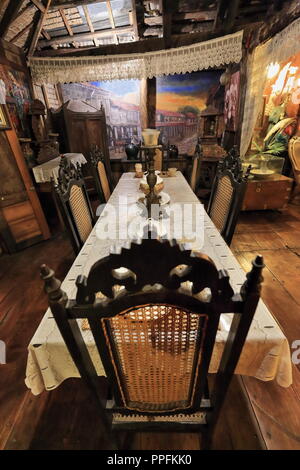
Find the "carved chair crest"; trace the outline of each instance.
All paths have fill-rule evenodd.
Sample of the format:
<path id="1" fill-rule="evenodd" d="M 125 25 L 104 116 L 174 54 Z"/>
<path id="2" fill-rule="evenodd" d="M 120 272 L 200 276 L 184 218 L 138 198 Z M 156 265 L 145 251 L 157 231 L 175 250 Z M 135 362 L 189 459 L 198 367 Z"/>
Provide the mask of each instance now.
<path id="1" fill-rule="evenodd" d="M 250 173 L 251 165 L 247 168 L 245 175 L 243 176 L 242 164 L 238 150 L 237 146 L 235 144 L 233 147 L 227 154 L 219 163 L 218 168 L 218 174 L 222 173 L 227 170 L 231 173 L 235 181 L 240 182 L 247 179 Z"/>
<path id="2" fill-rule="evenodd" d="M 154 289 L 157 293 L 159 288 L 174 291 L 179 289 L 184 282 L 189 281 L 193 284 L 190 293 L 185 290 L 185 295 L 194 296 L 206 288 L 210 289 L 212 297 L 222 296 L 223 303 L 233 297 L 233 291 L 229 283 L 228 273 L 224 271 L 219 272 L 210 258 L 202 254 L 194 253 L 183 244 L 177 244 L 176 240 L 159 240 L 154 232 L 145 233 L 143 240 L 132 241 L 131 245 L 120 249 L 112 249 L 110 255 L 100 260 L 93 265 L 87 277 L 83 276 L 78 277 L 76 283 L 78 289 L 76 300 L 78 305 L 94 304 L 96 293 L 100 292 L 109 299 L 114 300 L 115 294 L 114 287 L 119 285 L 126 287 L 123 293 L 132 294 L 139 292 L 149 292 Z M 122 268 L 122 272 L 118 272 L 119 268 Z"/>
<path id="3" fill-rule="evenodd" d="M 97 167 L 99 161 L 103 162 L 104 164 L 104 155 L 103 153 L 97 144 L 92 144 L 91 147 L 89 154 L 90 158 L 90 162 L 96 167 Z"/>
<path id="4" fill-rule="evenodd" d="M 83 181 L 82 171 L 78 162 L 76 166 L 66 158 L 62 156 L 59 167 L 57 183 L 55 187 L 58 192 L 63 195 L 69 191 L 71 184 L 77 182 L 81 184 Z"/>

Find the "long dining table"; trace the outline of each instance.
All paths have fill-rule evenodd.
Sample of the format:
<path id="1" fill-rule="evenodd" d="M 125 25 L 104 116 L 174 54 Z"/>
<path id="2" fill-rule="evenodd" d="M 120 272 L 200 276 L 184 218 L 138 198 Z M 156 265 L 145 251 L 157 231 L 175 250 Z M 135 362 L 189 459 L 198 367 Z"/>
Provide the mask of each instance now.
<path id="1" fill-rule="evenodd" d="M 260 300 L 241 355 L 235 373 L 241 375 L 252 376 L 263 381 L 276 380 L 281 387 L 289 387 L 292 382 L 292 365 L 289 343 L 272 314 L 262 300 Z M 123 214 L 118 220 L 113 231 L 107 222 L 118 212 L 124 214 L 125 209 L 132 208 L 142 195 L 139 188 L 140 180 L 132 173 L 124 173 L 115 188 L 107 204 L 102 211 L 93 229 L 64 280 L 61 287 L 67 294 L 69 299 L 76 298 L 76 277 L 81 274 L 87 275 L 92 265 L 98 260 L 108 255 L 113 247 L 127 245 L 131 242 L 124 231 L 124 221 Z M 68 378 L 80 376 L 63 340 L 49 308 L 41 321 L 28 347 L 28 357 L 25 382 L 35 396 L 46 390 L 53 390 Z M 169 206 L 176 204 L 177 209 L 188 207 L 186 219 L 192 226 L 193 214 L 197 212 L 201 228 L 193 239 L 189 240 L 191 249 L 205 254 L 213 260 L 218 269 L 225 269 L 229 272 L 231 286 L 235 292 L 239 291 L 245 280 L 245 274 L 235 257 L 221 236 L 182 174 L 178 171 L 175 177 L 164 177 L 164 192 L 170 196 Z M 209 369 L 210 374 L 217 372 L 232 318 L 232 314 L 222 314 Z M 105 372 L 98 353 L 91 331 L 81 323 L 82 334 L 98 374 L 105 376 Z M 132 216 L 132 211 L 126 211 L 130 213 L 127 222 Z M 108 237 L 103 236 L 106 232 Z"/>

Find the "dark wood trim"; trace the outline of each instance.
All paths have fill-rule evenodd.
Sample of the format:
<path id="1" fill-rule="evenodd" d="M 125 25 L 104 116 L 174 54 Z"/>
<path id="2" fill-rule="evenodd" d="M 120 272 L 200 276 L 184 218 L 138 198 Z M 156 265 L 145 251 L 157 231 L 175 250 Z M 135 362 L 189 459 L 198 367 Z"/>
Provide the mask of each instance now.
<path id="1" fill-rule="evenodd" d="M 0 208 L 0 238 L 3 243 L 1 243 L 1 246 L 3 246 L 5 252 L 12 253 L 16 252 L 16 243 L 8 224 L 3 214 L 1 207 Z"/>
<path id="2" fill-rule="evenodd" d="M 149 78 L 141 80 L 140 89 L 140 101 L 141 123 L 141 129 L 148 128 L 155 128 L 156 103 L 156 77 L 154 77 L 150 79 Z"/>

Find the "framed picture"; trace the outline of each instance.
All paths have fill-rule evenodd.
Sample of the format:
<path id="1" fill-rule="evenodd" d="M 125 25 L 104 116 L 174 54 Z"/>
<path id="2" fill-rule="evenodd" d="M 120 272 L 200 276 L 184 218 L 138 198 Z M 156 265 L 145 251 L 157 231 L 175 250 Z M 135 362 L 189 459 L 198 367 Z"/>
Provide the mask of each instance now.
<path id="1" fill-rule="evenodd" d="M 6 107 L 4 106 L 6 105 L 0 105 L 0 130 L 4 130 L 9 129 L 11 128 L 9 119 Z"/>
<path id="2" fill-rule="evenodd" d="M 237 130 L 238 122 L 239 102 L 240 80 L 240 72 L 238 71 L 231 75 L 230 80 L 225 89 L 224 115 L 225 127 L 226 125 L 226 130 L 235 131 Z"/>

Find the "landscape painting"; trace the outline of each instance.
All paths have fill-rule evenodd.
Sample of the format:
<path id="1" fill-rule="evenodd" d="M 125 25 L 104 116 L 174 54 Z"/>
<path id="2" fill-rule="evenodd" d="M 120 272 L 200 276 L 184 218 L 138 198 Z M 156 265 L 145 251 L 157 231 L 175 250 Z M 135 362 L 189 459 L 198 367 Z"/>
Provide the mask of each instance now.
<path id="1" fill-rule="evenodd" d="M 225 93 L 219 82 L 220 77 L 223 71 L 204 71 L 187 74 L 167 76 L 157 78 L 156 124 L 156 128 L 160 130 L 163 135 L 164 141 L 168 141 L 172 144 L 178 145 L 179 154 L 193 154 L 197 139 L 197 132 L 200 112 L 205 109 L 210 102 L 219 94 L 221 102 Z"/>

